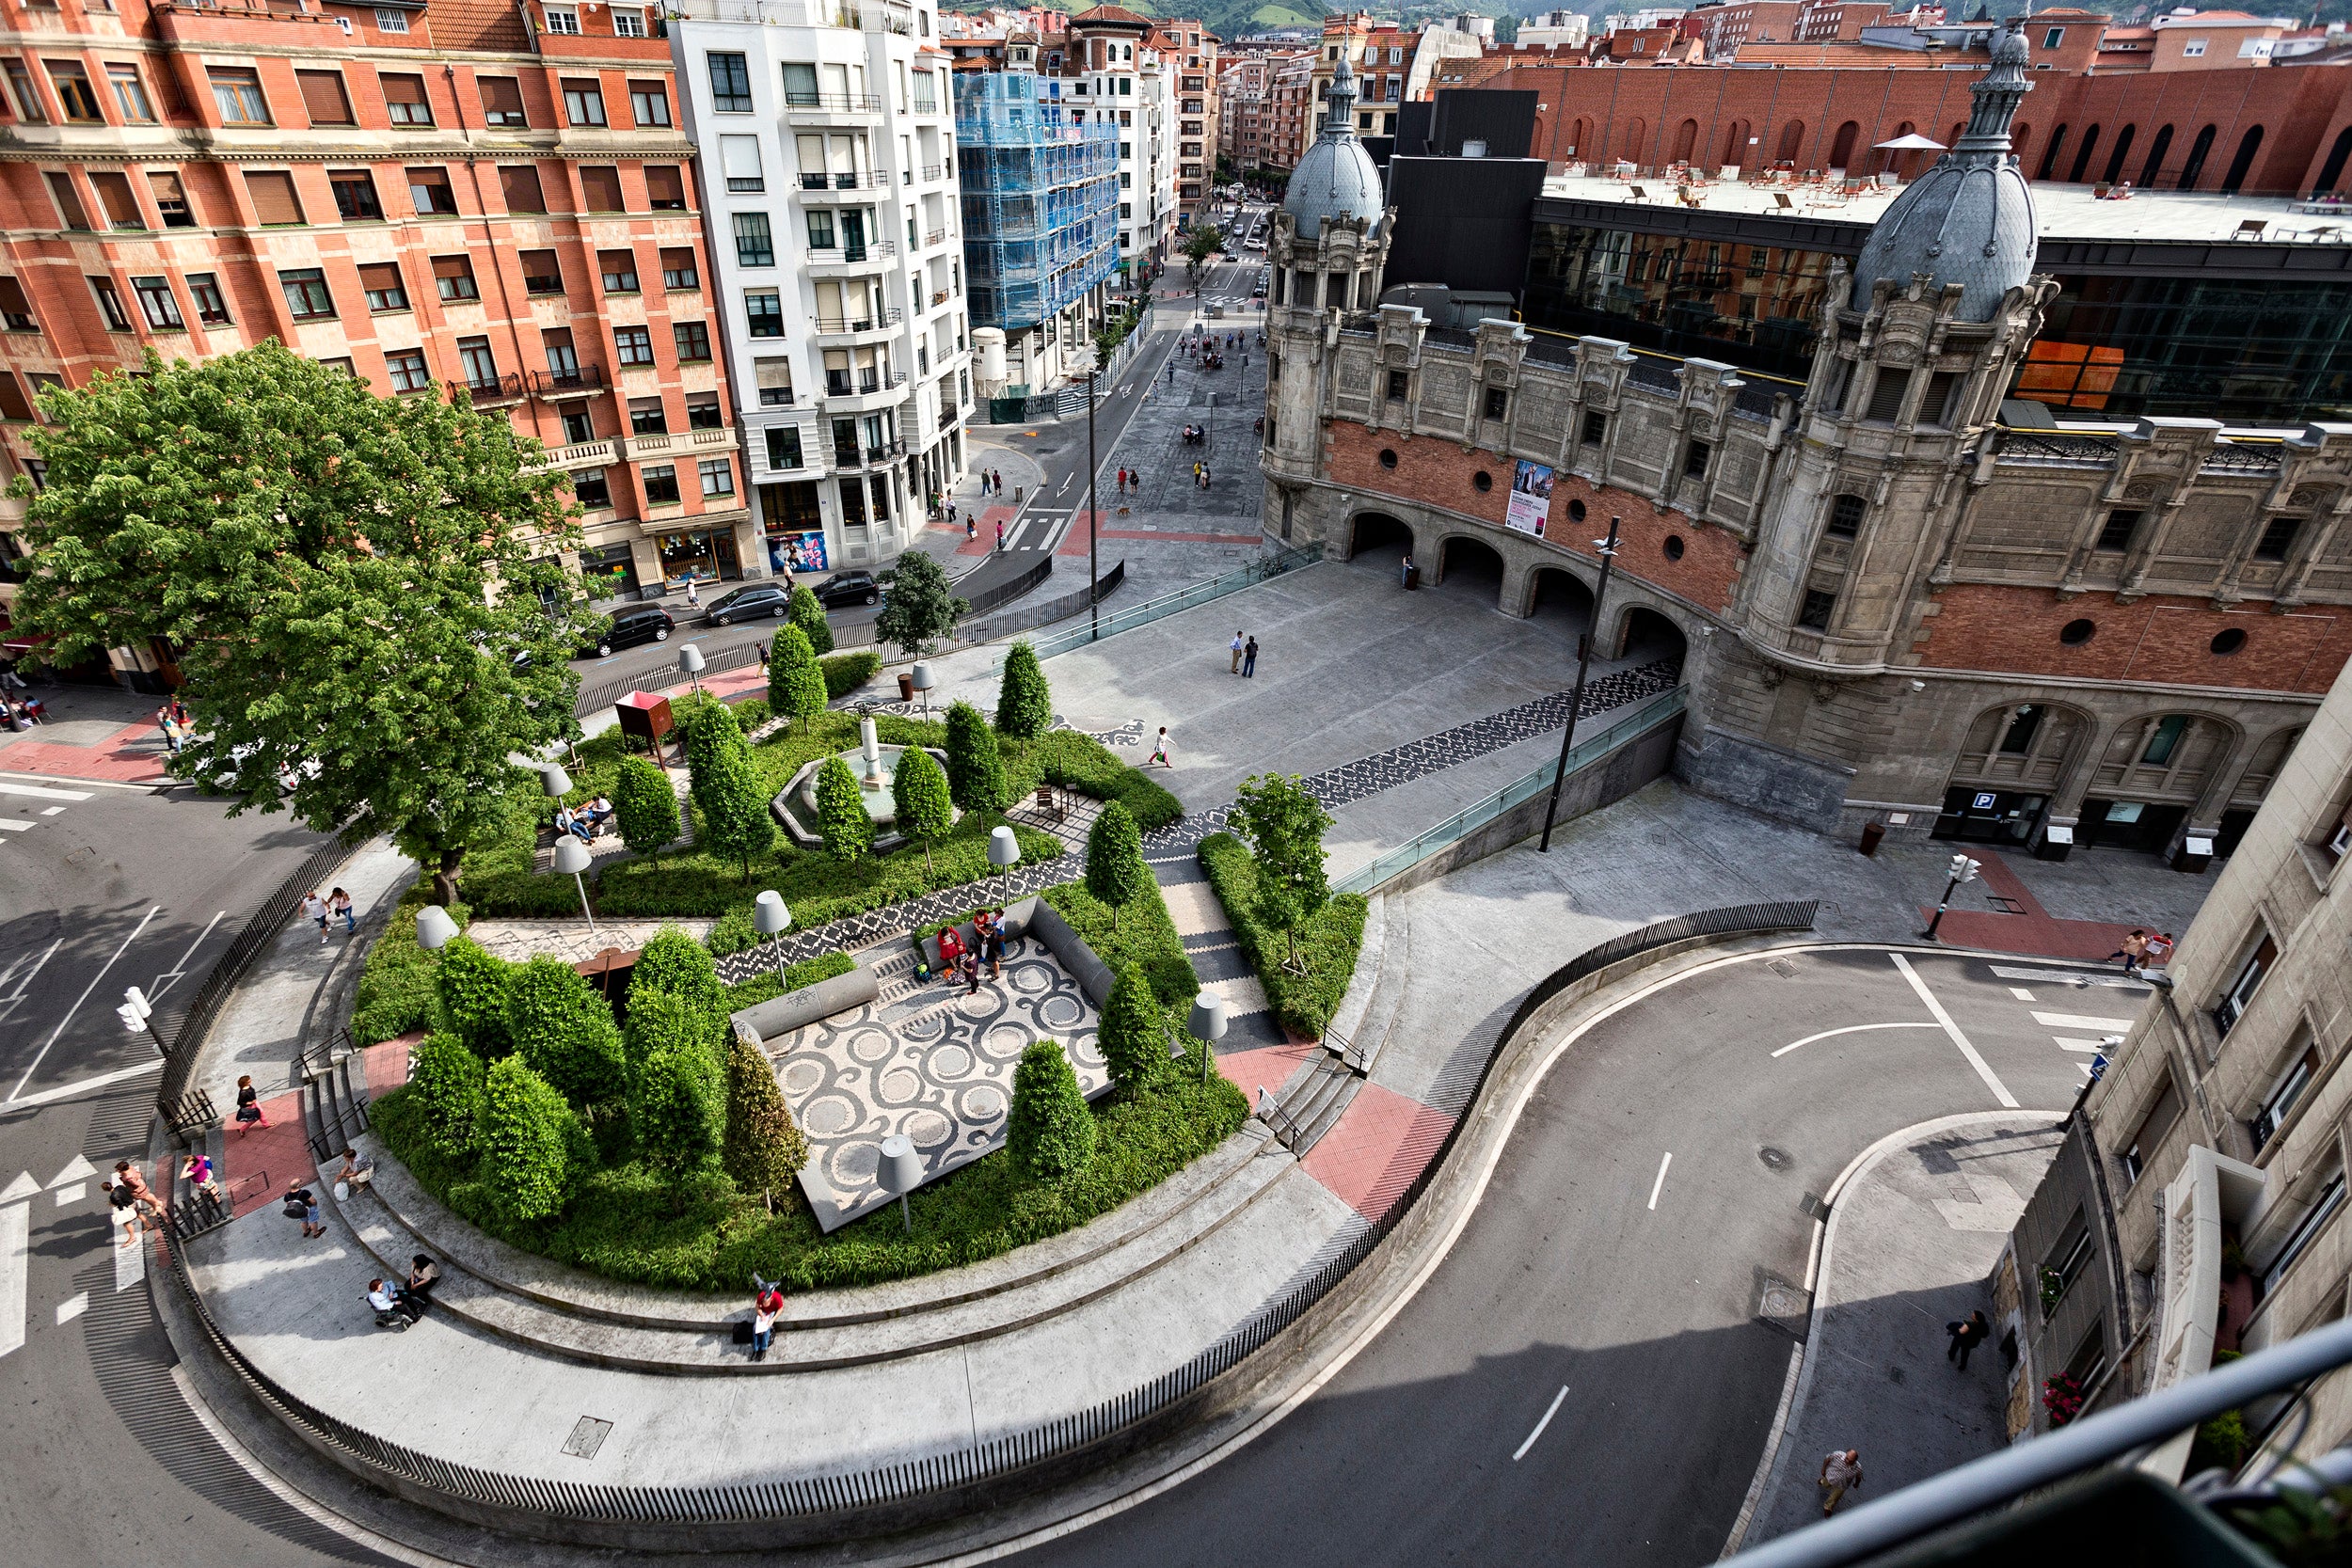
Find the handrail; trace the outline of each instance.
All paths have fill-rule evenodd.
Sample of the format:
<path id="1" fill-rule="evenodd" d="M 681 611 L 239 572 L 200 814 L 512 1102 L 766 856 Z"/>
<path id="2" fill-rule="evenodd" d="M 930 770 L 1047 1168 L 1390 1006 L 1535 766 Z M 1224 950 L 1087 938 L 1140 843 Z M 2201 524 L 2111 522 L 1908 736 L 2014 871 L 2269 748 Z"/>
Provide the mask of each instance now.
<path id="1" fill-rule="evenodd" d="M 1179 591 L 1152 598 L 1100 617 L 1100 626 L 1075 629 L 1039 641 L 1035 645 L 1038 658 L 1048 658 L 1223 596 L 1321 560 L 1323 547 L 1318 544 L 1257 558 L 1248 566 Z"/>
<path id="2" fill-rule="evenodd" d="M 2214 1417 L 2352 1362 L 2352 1320 L 2341 1320 L 2136 1400 L 2028 1439 L 1740 1554 L 1729 1560 L 1752 1568 L 1836 1568 L 1874 1555 L 2080 1472 L 2167 1440 Z"/>

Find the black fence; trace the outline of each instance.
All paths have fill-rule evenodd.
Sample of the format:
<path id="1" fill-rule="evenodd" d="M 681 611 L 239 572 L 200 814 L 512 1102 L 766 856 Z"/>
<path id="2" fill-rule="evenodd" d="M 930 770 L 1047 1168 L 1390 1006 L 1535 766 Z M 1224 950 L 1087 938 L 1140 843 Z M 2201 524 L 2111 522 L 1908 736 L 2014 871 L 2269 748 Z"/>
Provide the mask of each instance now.
<path id="1" fill-rule="evenodd" d="M 968 615 L 977 617 L 987 613 L 1035 589 L 1051 576 L 1054 568 L 1053 556 L 1047 555 L 1035 565 L 992 589 L 984 590 L 969 600 Z"/>
<path id="2" fill-rule="evenodd" d="M 263 948 L 274 938 L 309 891 L 325 884 L 352 850 L 335 839 L 324 844 L 255 911 L 198 988 L 173 1031 L 157 1096 L 158 1111 L 177 1126 L 176 1114 L 184 1107 L 196 1055 L 223 1003 Z"/>
<path id="3" fill-rule="evenodd" d="M 1310 1276 L 1183 1365 L 1150 1382 L 1072 1416 L 947 1453 L 857 1472 L 776 1482 L 703 1489 L 623 1487 L 523 1478 L 446 1462 L 368 1433 L 299 1400 L 253 1365 L 215 1323 L 175 1250 L 169 1271 L 214 1348 L 260 1398 L 313 1437 L 385 1475 L 467 1504 L 519 1511 L 574 1524 L 628 1526 L 754 1525 L 902 1504 L 929 1494 L 949 1493 L 1137 1436 L 1142 1423 L 1168 1414 L 1293 1325 L 1354 1271 L 1402 1223 L 1454 1149 L 1468 1114 L 1455 1121 L 1430 1162 L 1379 1220 Z M 1629 932 L 1580 955 L 1534 987 L 1490 1047 L 1469 1102 L 1474 1104 L 1492 1069 L 1547 1001 L 1610 965 L 1690 938 L 1811 928 L 1817 905 L 1811 901 L 1741 906 L 1697 912 Z"/>

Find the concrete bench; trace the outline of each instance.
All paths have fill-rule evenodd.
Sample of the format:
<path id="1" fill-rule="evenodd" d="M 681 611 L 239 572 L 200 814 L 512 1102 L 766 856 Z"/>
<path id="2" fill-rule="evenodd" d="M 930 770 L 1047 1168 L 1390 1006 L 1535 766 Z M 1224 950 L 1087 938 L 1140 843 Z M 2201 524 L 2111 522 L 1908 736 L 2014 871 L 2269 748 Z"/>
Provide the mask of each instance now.
<path id="1" fill-rule="evenodd" d="M 861 967 L 733 1013 L 729 1016 L 738 1034 L 748 1033 L 763 1043 L 833 1015 L 874 1002 L 879 998 L 879 980 L 873 970 Z"/>
<path id="2" fill-rule="evenodd" d="M 1006 905 L 1000 927 L 1008 942 L 1016 940 L 1028 932 L 1039 910 L 1045 907 L 1037 896 L 1031 895 Z M 934 973 L 940 969 L 941 961 L 937 935 L 922 937 L 919 945 L 925 962 Z M 955 927 L 967 951 L 972 949 L 977 938 L 974 921 L 966 920 Z"/>

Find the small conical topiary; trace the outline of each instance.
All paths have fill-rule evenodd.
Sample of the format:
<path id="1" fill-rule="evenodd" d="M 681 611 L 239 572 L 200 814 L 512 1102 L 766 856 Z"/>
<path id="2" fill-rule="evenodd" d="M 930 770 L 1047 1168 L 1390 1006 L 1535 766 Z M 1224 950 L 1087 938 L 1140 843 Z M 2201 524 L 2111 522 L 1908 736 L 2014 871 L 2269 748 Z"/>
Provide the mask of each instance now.
<path id="1" fill-rule="evenodd" d="M 676 996 L 694 1008 L 718 1009 L 725 998 L 710 950 L 679 927 L 666 925 L 644 945 L 630 974 L 628 995 L 632 1006 L 640 995 L 659 991 Z"/>
<path id="2" fill-rule="evenodd" d="M 1115 800 L 1104 804 L 1088 836 L 1085 879 L 1086 890 L 1113 911 L 1114 930 L 1119 927 L 1120 911 L 1153 880 L 1149 867 L 1143 859 L 1138 828 L 1122 803 Z"/>
<path id="3" fill-rule="evenodd" d="M 1101 1014 L 1099 1043 L 1112 1077 L 1120 1089 L 1130 1092 L 1153 1079 L 1170 1059 L 1164 1015 L 1143 971 L 1135 964 L 1121 964 Z"/>
<path id="4" fill-rule="evenodd" d="M 839 755 L 826 757 L 818 771 L 816 789 L 819 828 L 827 851 L 840 860 L 857 860 L 871 853 L 874 825 L 864 805 L 857 777 Z"/>
<path id="5" fill-rule="evenodd" d="M 643 756 L 623 757 L 617 770 L 612 798 L 620 835 L 630 852 L 658 858 L 660 849 L 680 837 L 679 805 L 666 771 Z"/>
<path id="6" fill-rule="evenodd" d="M 982 714 L 968 703 L 957 702 L 946 714 L 947 773 L 953 803 L 966 812 L 996 812 L 1009 803 L 1009 787 L 996 736 Z"/>
<path id="7" fill-rule="evenodd" d="M 824 676 L 807 635 L 798 625 L 788 624 L 777 629 L 772 641 L 769 679 L 769 698 L 772 714 L 798 721 L 812 721 L 826 710 L 829 695 Z"/>
<path id="8" fill-rule="evenodd" d="M 723 1159 L 725 1169 L 742 1190 L 764 1194 L 772 1209 L 776 1194 L 783 1191 L 807 1162 L 807 1145 L 780 1096 L 771 1064 L 755 1042 L 738 1032 L 732 1036 L 727 1066 L 728 1086 Z"/>
<path id="9" fill-rule="evenodd" d="M 834 652 L 835 644 L 822 604 L 808 587 L 796 585 L 789 594 L 787 614 L 791 624 L 803 631 L 816 655 L 822 656 Z"/>
<path id="10" fill-rule="evenodd" d="M 928 870 L 933 869 L 930 854 L 933 843 L 948 834 L 955 821 L 947 777 L 937 762 L 919 747 L 910 746 L 902 750 L 892 783 L 896 830 L 923 847 Z"/>
<path id="11" fill-rule="evenodd" d="M 503 1056 L 511 1050 L 506 1023 L 508 965 L 469 938 L 460 937 L 448 942 L 440 951 L 437 975 L 437 993 L 444 1020 L 468 1050 L 486 1060 Z"/>
<path id="12" fill-rule="evenodd" d="M 1016 641 L 1009 650 L 1000 684 L 999 701 L 995 716 L 995 727 L 1001 734 L 1017 738 L 1034 738 L 1046 733 L 1053 723 L 1049 688 L 1034 648 L 1026 641 Z"/>
<path id="13" fill-rule="evenodd" d="M 1057 1180 L 1083 1169 L 1094 1156 L 1097 1130 L 1063 1048 L 1053 1040 L 1034 1042 L 1025 1050 L 1017 1067 L 1007 1132 L 1007 1146 L 1019 1170 L 1037 1180 Z"/>

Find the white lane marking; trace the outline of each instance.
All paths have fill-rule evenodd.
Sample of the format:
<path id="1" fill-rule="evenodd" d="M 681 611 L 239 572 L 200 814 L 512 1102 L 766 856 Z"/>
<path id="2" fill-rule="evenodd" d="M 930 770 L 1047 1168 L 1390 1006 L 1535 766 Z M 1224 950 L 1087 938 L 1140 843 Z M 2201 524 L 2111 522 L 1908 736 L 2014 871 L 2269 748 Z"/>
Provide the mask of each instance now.
<path id="1" fill-rule="evenodd" d="M 13 784 L 0 781 L 0 795 L 24 797 L 66 801 L 81 801 L 92 798 L 91 792 L 85 790 L 70 790 Z"/>
<path id="2" fill-rule="evenodd" d="M 1067 493 L 1076 477 L 1075 469 L 1066 473 L 1061 483 L 1055 492 L 1057 496 Z"/>
<path id="3" fill-rule="evenodd" d="M 24 1170 L 0 1193 L 0 1203 L 18 1201 L 40 1195 L 42 1189 L 28 1170 Z"/>
<path id="4" fill-rule="evenodd" d="M 87 997 L 163 907 L 159 905 L 151 907 L 80 994 L 37 1053 L 4 1103 L 14 1103 Z"/>
<path id="5" fill-rule="evenodd" d="M 56 1205 L 61 1208 L 85 1200 L 88 1189 L 86 1183 L 76 1182 L 56 1189 Z"/>
<path id="6" fill-rule="evenodd" d="M 46 1185 L 53 1190 L 72 1182 L 85 1180 L 98 1174 L 97 1169 L 86 1157 L 78 1154 Z"/>
<path id="7" fill-rule="evenodd" d="M 2003 1107 L 2015 1110 L 2020 1105 L 1902 955 L 1889 954 L 1890 958 Z"/>
<path id="8" fill-rule="evenodd" d="M 43 1090 L 8 1101 L 12 1105 L 30 1107 L 66 1099 L 158 1069 L 164 1065 L 162 1058 L 157 1058 L 66 1085 Z"/>
<path id="9" fill-rule="evenodd" d="M 1999 979 L 2038 981 L 2074 986 L 2100 986 L 2145 990 L 2153 989 L 2141 980 L 2113 973 L 2030 968 L 1994 964 L 1990 966 L 1992 974 Z"/>
<path id="10" fill-rule="evenodd" d="M 2106 1049 L 2105 1041 L 2064 1037 L 2055 1037 L 2056 1043 L 2067 1051 L 2087 1053 L 2093 1053 Z"/>
<path id="11" fill-rule="evenodd" d="M 147 991 L 151 1002 L 166 993 L 186 972 L 186 966 L 194 954 L 226 914 L 226 911 L 219 911 L 207 924 L 172 969 L 156 975 Z"/>
<path id="12" fill-rule="evenodd" d="M 86 1290 L 60 1303 L 56 1309 L 56 1321 L 60 1326 L 83 1315 L 90 1305 L 89 1294 Z"/>
<path id="13" fill-rule="evenodd" d="M 41 813 L 42 816 L 54 816 L 68 809 L 62 806 L 51 806 L 43 809 Z"/>
<path id="14" fill-rule="evenodd" d="M 54 940 L 26 972 L 18 979 L 15 991 L 0 997 L 0 1020 L 6 1019 L 27 995 L 30 983 L 61 944 L 62 941 L 61 937 Z M 24 961 L 21 958 L 9 965 L 6 972 L 0 972 L 0 985 L 5 985 L 15 973 L 17 963 Z"/>
<path id="15" fill-rule="evenodd" d="M 125 1246 L 117 1242 L 113 1248 L 114 1258 L 115 1290 L 119 1292 L 141 1283 L 145 1278 L 146 1253 L 149 1247 L 142 1230 L 133 1244 Z"/>
<path id="16" fill-rule="evenodd" d="M 2035 1000 L 2033 993 L 2027 989 L 2020 987 L 2010 987 L 2010 991 L 2013 998 L 2029 1003 Z"/>
<path id="17" fill-rule="evenodd" d="M 36 825 L 32 820 L 0 817 L 0 830 L 14 832 L 25 831 Z"/>
<path id="18" fill-rule="evenodd" d="M 0 1207 L 0 1356 L 23 1346 L 26 1337 L 27 1290 L 29 1268 L 29 1205 L 18 1203 Z"/>
<path id="19" fill-rule="evenodd" d="M 1828 1030 L 1797 1040 L 1772 1053 L 1772 1056 L 1776 1059 L 1804 1045 L 1834 1037 L 1861 1032 L 1886 1029 L 1938 1029 L 1943 1025 L 1931 1021 L 1860 1024 Z"/>
<path id="20" fill-rule="evenodd" d="M 1664 1154 L 1658 1171 L 1648 1201 L 1647 1208 L 1653 1212 L 1657 1209 L 1658 1203 L 1672 1158 L 1671 1150 Z"/>
<path id="21" fill-rule="evenodd" d="M 1564 1385 L 1534 1429 L 1512 1456 L 1514 1462 L 1520 1460 L 1541 1436 L 1565 1399 L 1569 1387 Z"/>
<path id="22" fill-rule="evenodd" d="M 72 782 L 95 789 L 115 789 L 151 793 L 151 786 L 116 782 L 76 778 Z M 0 773 L 0 779 L 14 779 L 38 781 L 45 784 L 55 782 L 52 775 L 8 771 Z"/>
<path id="23" fill-rule="evenodd" d="M 2031 1014 L 2036 1022 L 2047 1027 L 2096 1030 L 2106 1033 L 2127 1033 L 2132 1026 L 2133 1020 L 2073 1014 L 2036 1011 Z"/>

